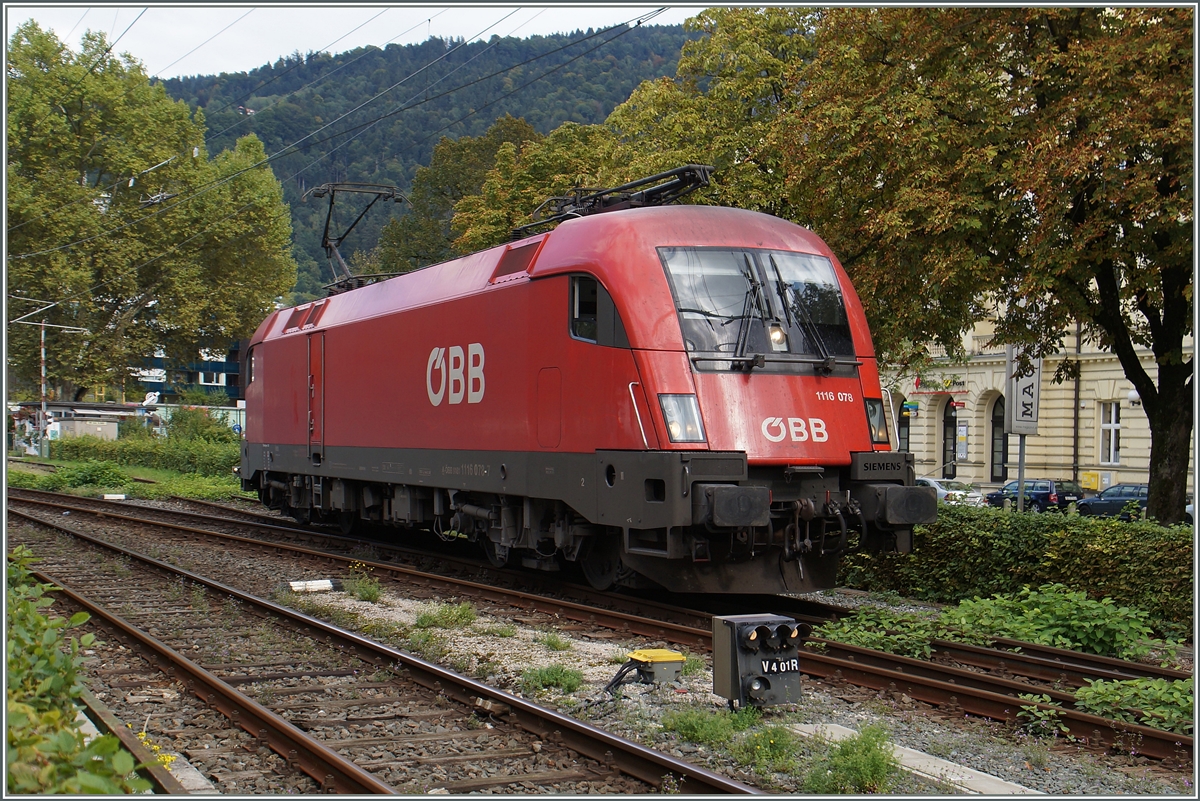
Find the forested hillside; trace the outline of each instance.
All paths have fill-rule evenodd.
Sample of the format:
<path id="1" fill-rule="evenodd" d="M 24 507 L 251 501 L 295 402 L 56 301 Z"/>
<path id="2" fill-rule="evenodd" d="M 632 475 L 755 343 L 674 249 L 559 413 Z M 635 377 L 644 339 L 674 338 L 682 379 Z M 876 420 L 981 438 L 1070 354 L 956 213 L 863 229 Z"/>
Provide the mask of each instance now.
<path id="1" fill-rule="evenodd" d="M 327 207 L 327 199 L 300 200 L 306 191 L 325 182 L 344 181 L 393 184 L 408 193 L 416 168 L 429 163 L 434 147 L 442 137 L 480 136 L 504 114 L 523 119 L 544 135 L 565 122 L 599 124 L 644 80 L 675 74 L 681 47 L 688 37 L 681 26 L 644 26 L 519 39 L 494 37 L 489 41 L 468 43 L 432 38 L 419 45 L 364 48 L 335 55 L 325 53 L 295 54 L 247 73 L 189 77 L 164 81 L 168 94 L 203 110 L 209 134 L 206 142 L 212 154 L 232 147 L 237 137 L 253 131 L 264 142 L 268 155 L 291 149 L 271 162 L 291 206 L 299 275 L 293 300 L 323 294 L 319 286 L 333 279 L 320 245 Z M 385 223 L 406 211 L 399 203 L 374 206 L 342 246 L 343 256 L 374 250 Z M 365 196 L 339 197 L 331 235 L 341 234 L 366 202 Z"/>

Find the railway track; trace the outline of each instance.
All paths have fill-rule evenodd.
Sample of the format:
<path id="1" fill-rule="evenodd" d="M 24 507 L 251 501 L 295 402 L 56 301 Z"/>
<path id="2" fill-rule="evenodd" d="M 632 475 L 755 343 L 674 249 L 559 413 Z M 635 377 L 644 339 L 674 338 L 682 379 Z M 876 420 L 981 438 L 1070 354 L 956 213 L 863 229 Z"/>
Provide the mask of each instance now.
<path id="1" fill-rule="evenodd" d="M 885 693 L 903 694 L 953 712 L 960 712 L 1014 722 L 1026 702 L 1018 696 L 1030 693 L 1047 695 L 1061 707 L 1060 716 L 1072 736 L 1090 743 L 1108 746 L 1137 739 L 1140 753 L 1160 758 L 1178 758 L 1183 750 L 1191 751 L 1191 738 L 1099 718 L 1072 710 L 1072 694 L 1066 689 L 1096 678 L 1131 678 L 1142 676 L 1185 679 L 1190 674 L 1003 640 L 998 650 L 937 641 L 936 662 L 920 661 L 823 640 L 812 641 L 824 650 L 807 649 L 804 672 L 834 684 L 851 683 Z M 491 603 L 512 604 L 570 619 L 705 649 L 711 648 L 711 632 L 706 615 L 663 606 L 654 610 L 658 615 L 683 615 L 674 622 L 640 619 L 631 613 L 599 610 L 586 604 L 543 598 L 527 593 L 506 591 L 489 584 L 417 573 L 411 569 L 380 562 L 372 566 L 400 580 L 414 580 L 460 596 L 472 594 Z M 301 548 L 289 551 L 294 557 L 340 558 Z M 1024 653 L 1004 650 L 1018 645 Z"/>
<path id="2" fill-rule="evenodd" d="M 39 535 L 24 527 L 19 538 L 43 559 L 38 579 L 60 586 L 71 603 L 90 612 L 112 637 L 129 645 L 109 654 L 96 679 L 124 715 L 136 721 L 147 711 L 181 726 L 159 732 L 176 740 L 190 759 L 207 760 L 206 773 L 238 778 L 258 777 L 260 791 L 365 793 L 489 790 L 495 792 L 650 792 L 665 781 L 690 793 L 754 793 L 754 788 L 636 744 L 412 656 L 186 570 L 58 525 L 42 522 Z M 298 772 L 309 778 L 282 788 L 274 777 Z M 228 721 L 229 736 L 213 740 L 218 714 Z"/>

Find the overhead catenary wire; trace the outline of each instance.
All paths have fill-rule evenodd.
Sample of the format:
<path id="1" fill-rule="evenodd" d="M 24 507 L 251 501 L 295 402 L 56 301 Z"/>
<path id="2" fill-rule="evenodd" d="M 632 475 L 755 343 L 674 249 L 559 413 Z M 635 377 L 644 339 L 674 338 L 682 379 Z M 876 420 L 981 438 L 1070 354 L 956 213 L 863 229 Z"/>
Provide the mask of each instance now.
<path id="1" fill-rule="evenodd" d="M 7 259 L 23 259 L 69 249 L 122 231 L 172 210 L 216 188 L 253 169 L 265 165 L 286 154 L 300 142 L 333 125 L 364 107 L 371 102 L 395 88 L 412 76 L 410 75 L 336 118 L 306 135 L 292 144 L 248 167 L 200 187 L 192 194 L 182 199 L 167 205 L 157 211 L 108 230 L 57 247 L 16 255 L 9 255 Z M 514 10 L 471 38 L 477 38 L 516 12 Z M 446 56 L 444 55 L 430 63 L 435 63 Z"/>
<path id="2" fill-rule="evenodd" d="M 55 302 L 53 305 L 57 305 L 61 303 L 86 294 L 93 293 L 98 289 L 137 271 L 170 254 L 186 243 L 191 241 L 199 236 L 213 226 L 241 213 L 252 206 L 252 203 L 246 205 L 239 209 L 211 223 L 199 232 L 191 237 L 173 245 L 166 251 L 136 266 L 124 271 L 109 279 L 86 290 L 81 291 L 65 297 Z M 563 50 L 575 44 L 577 44 L 614 29 L 618 27 L 625 26 L 626 30 L 617 35 L 621 35 L 629 30 L 629 25 L 636 23 L 639 25 L 646 20 L 651 19 L 661 13 L 663 9 L 659 9 L 659 10 L 647 15 L 643 15 L 643 17 L 636 18 L 627 22 L 612 26 L 580 39 L 542 55 L 541 58 Z M 193 198 L 220 185 L 229 181 L 238 176 L 258 167 L 265 165 L 277 156 L 277 154 L 237 172 L 215 182 L 210 186 L 192 196 Z M 506 97 L 514 92 L 518 91 L 534 81 L 538 80 L 555 71 L 564 67 L 581 56 L 587 54 L 584 53 L 546 72 L 521 87 L 519 87 L 503 97 Z M 136 223 L 165 212 L 180 204 L 176 203 L 167 208 L 141 219 L 130 224 Z M 537 59 L 536 58 L 527 60 L 519 65 L 515 65 L 504 70 L 493 73 L 493 77 L 499 74 L 530 62 Z M 612 39 L 606 40 L 603 44 L 618 37 L 614 36 Z M 289 148 L 284 148 L 280 153 L 286 152 Z M 319 162 L 321 158 L 317 158 L 313 163 Z M 63 248 L 58 248 L 54 250 L 63 250 L 66 246 Z M 302 169 L 307 169 L 311 164 Z M 122 226 L 122 228 L 129 227 L 127 224 L 126 226 Z M 296 172 L 292 177 L 300 173 Z M 25 254 L 28 256 L 37 254 Z M 10 322 L 16 322 L 15 320 Z"/>
<path id="3" fill-rule="evenodd" d="M 298 149 L 300 144 L 351 115 L 402 83 L 406 78 L 364 101 L 357 106 L 256 163 L 200 187 L 190 195 L 169 204 L 154 212 L 111 229 L 62 245 L 41 250 L 6 256 L 11 260 L 24 259 L 69 249 L 122 231 L 170 211 L 252 170 L 270 163 Z M 474 80 L 436 96 L 430 97 L 334 135 L 310 144 L 318 144 L 349 133 L 409 109 L 440 98 L 459 90 L 553 54 L 622 26 L 627 27 L 635 23 L 639 25 L 644 21 L 660 14 L 666 9 L 660 9 L 653 12 L 607 28 L 540 55 Z M 587 54 L 584 53 L 534 79 L 538 80 Z M 491 105 L 534 82 L 530 81 L 487 105 Z M 510 14 L 490 26 L 475 38 L 506 19 Z"/>
<path id="4" fill-rule="evenodd" d="M 17 230 L 26 225 L 33 223 L 50 215 L 58 213 L 79 203 L 86 202 L 94 200 L 94 197 L 89 194 L 67 203 L 17 224 L 6 228 L 9 233 Z M 227 31 L 235 24 L 245 18 L 250 12 L 247 12 L 215 35 L 193 49 L 187 54 L 166 67 L 163 68 L 149 78 L 152 80 L 158 77 L 164 71 L 209 43 L 219 36 Z M 285 98 L 293 95 L 322 81 L 327 79 L 340 70 L 354 63 L 366 55 L 366 52 L 359 57 L 341 65 L 329 72 L 323 75 L 285 96 Z M 380 16 L 389 8 L 384 10 L 352 29 L 324 47 L 320 52 L 323 52 L 362 27 Z M 111 192 L 121 185 L 125 183 L 131 178 L 136 177 L 147 171 L 143 171 L 130 176 L 123 176 L 109 184 L 105 185 L 104 191 Z M 236 123 L 215 134 L 209 134 L 205 136 L 204 143 L 207 144 L 208 142 L 242 124 L 249 117 L 243 117 Z M 404 35 L 425 22 L 423 21 L 415 25 L 395 36 L 385 44 L 388 44 Z M 435 18 L 445 12 L 445 8 L 434 15 L 430 19 Z M 218 113 L 230 107 L 235 100 L 228 104 L 217 112 Z M 277 78 L 299 65 L 297 64 L 280 74 Z M 186 151 L 176 155 L 176 158 L 186 154 Z M 263 84 L 252 91 L 257 91 Z M 126 91 L 127 96 L 132 89 Z"/>

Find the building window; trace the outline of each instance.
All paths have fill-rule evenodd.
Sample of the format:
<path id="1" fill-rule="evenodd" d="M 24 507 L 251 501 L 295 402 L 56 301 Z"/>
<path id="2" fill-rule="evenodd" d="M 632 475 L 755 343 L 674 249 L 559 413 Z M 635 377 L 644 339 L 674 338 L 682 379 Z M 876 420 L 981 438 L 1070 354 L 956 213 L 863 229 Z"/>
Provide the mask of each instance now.
<path id="1" fill-rule="evenodd" d="M 1008 436 L 1004 430 L 1005 414 L 1005 402 L 1003 396 L 997 398 L 993 406 L 991 418 L 991 455 L 990 480 L 994 482 L 1002 482 L 1007 480 L 1007 466 Z"/>
<path id="2" fill-rule="evenodd" d="M 226 374 L 222 372 L 209 372 L 201 371 L 199 374 L 199 384 L 209 386 L 225 386 L 226 382 Z"/>
<path id="3" fill-rule="evenodd" d="M 1100 406 L 1101 420 L 1100 465 L 1118 465 L 1120 461 L 1120 401 L 1101 402 Z"/>

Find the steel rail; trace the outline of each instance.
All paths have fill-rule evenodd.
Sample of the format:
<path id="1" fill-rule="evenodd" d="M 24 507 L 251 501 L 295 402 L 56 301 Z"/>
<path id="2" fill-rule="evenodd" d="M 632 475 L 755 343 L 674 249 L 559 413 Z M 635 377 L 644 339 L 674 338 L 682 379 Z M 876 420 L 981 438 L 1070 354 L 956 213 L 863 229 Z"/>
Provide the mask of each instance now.
<path id="1" fill-rule="evenodd" d="M 1002 674 L 1009 673 L 1047 682 L 1079 687 L 1097 679 L 1115 681 L 1143 678 L 1157 678 L 1190 680 L 1192 675 L 1186 672 L 1150 665 L 1134 664 L 1120 660 L 1041 646 L 1033 649 L 1028 643 L 1020 643 L 1021 651 L 998 649 L 945 640 L 932 640 L 933 658 L 948 659 L 958 663 L 986 669 Z M 1007 642 L 1014 643 L 1018 641 L 996 640 L 997 645 Z M 1060 656 L 1047 656 L 1056 651 Z"/>
<path id="2" fill-rule="evenodd" d="M 257 548 L 280 549 L 333 562 L 366 564 L 379 573 L 384 572 L 459 592 L 464 592 L 493 602 L 516 603 L 527 609 L 642 636 L 665 639 L 673 643 L 705 647 L 712 636 L 709 631 L 662 621 L 657 621 L 622 612 L 602 609 L 570 601 L 552 599 L 519 590 L 510 590 L 468 580 L 431 574 L 403 566 L 341 555 L 285 543 L 275 543 L 193 527 L 60 503 L 22 498 L 10 498 L 10 501 L 80 511 L 103 518 L 160 527 L 202 536 L 221 538 L 250 545 Z M 241 524 L 242 521 L 220 520 L 224 524 Z"/>
<path id="3" fill-rule="evenodd" d="M 944 708 L 1011 722 L 1018 721 L 1022 707 L 1033 707 L 1050 713 L 1067 728 L 1067 734 L 1092 744 L 1111 746 L 1136 741 L 1138 754 L 1159 759 L 1190 759 L 1194 745 L 1193 736 L 1172 733 L 1144 726 L 1115 721 L 1049 704 L 1032 702 L 990 691 L 977 689 L 924 675 L 916 675 L 890 668 L 839 659 L 807 649 L 802 658 L 802 672 L 834 682 L 844 681 L 872 689 L 901 692 L 913 698 Z M 1040 694 L 1048 692 L 1038 687 L 1028 687 L 1030 692 Z"/>
<path id="4" fill-rule="evenodd" d="M 97 729 L 114 735 L 142 767 L 136 771 L 145 777 L 163 794 L 185 795 L 189 793 L 179 781 L 148 747 L 143 743 L 134 732 L 112 713 L 110 709 L 84 686 L 79 696 L 85 707 L 85 715 L 96 725 Z"/>
<path id="5" fill-rule="evenodd" d="M 39 581 L 55 585 L 70 600 L 141 646 L 153 656 L 161 657 L 167 665 L 152 657 L 151 662 L 171 678 L 183 681 L 189 691 L 231 720 L 233 724 L 248 732 L 319 783 L 326 792 L 358 794 L 395 794 L 395 790 L 284 719 L 257 703 L 202 667 L 50 575 L 33 571 Z M 105 547 L 113 547 L 85 534 L 83 539 Z M 165 563 L 149 560 L 161 569 L 173 569 Z M 54 526 L 75 536 L 81 535 L 66 527 Z M 122 553 L 142 559 L 132 552 L 118 549 Z"/>
<path id="6" fill-rule="evenodd" d="M 996 648 L 1005 649 L 998 652 L 1007 657 L 1019 653 L 1016 649 L 1028 656 L 1042 659 L 1054 664 L 1093 671 L 1098 674 L 1111 673 L 1122 674 L 1121 679 L 1147 678 L 1161 678 L 1169 680 L 1184 679 L 1189 681 L 1192 677 L 1191 673 L 1148 664 L 1132 663 L 1119 659 L 1073 651 L 1006 638 L 994 638 L 993 643 Z"/>
<path id="7" fill-rule="evenodd" d="M 860 648 L 861 657 L 874 665 L 833 659 L 834 668 L 826 669 L 820 665 L 833 657 L 824 657 L 807 648 L 805 652 L 817 665 L 817 672 L 810 674 L 821 678 L 834 677 L 840 665 L 842 678 L 863 675 L 863 686 L 885 690 L 895 679 L 933 682 L 951 687 L 957 703 L 965 712 L 1010 721 L 1017 720 L 1017 709 L 1032 705 L 1018 698 L 1021 690 L 1049 695 L 1069 702 L 1074 697 L 1048 688 L 1018 685 L 1015 692 L 1007 696 L 986 689 L 975 691 L 967 683 L 984 684 L 996 689 L 1003 680 L 914 659 L 905 674 L 906 658 Z M 621 622 L 615 627 L 635 633 L 644 633 L 633 627 L 625 628 L 624 621 L 640 619 L 623 613 L 612 613 L 568 602 L 559 602 L 518 591 L 507 591 L 474 582 L 428 575 L 411 569 L 384 563 L 368 563 L 380 569 L 418 576 L 431 582 L 476 589 L 483 598 L 506 601 L 515 596 L 530 599 L 538 610 L 599 625 L 612 626 L 611 618 Z M 1111 745 L 1131 736 L 1139 736 L 1143 743 L 1141 753 L 1159 758 L 1178 757 L 1182 746 L 1191 749 L 1192 738 L 1138 725 L 1108 720 L 1067 709 L 1060 712 L 1081 717 L 1086 732 L 1077 736 Z M 711 649 L 711 630 L 643 620 L 651 625 L 650 635 Z M 331 560 L 351 561 L 347 558 L 295 546 L 272 543 L 136 518 L 124 518 L 138 522 L 242 541 L 258 546 L 282 548 Z M 945 704 L 950 696 L 936 691 L 909 695 L 936 705 Z M 813 638 L 808 641 L 852 653 L 856 648 L 834 641 Z M 891 679 L 882 685 L 870 675 L 872 670 L 886 673 Z M 1013 673 L 1021 662 L 1019 655 L 1005 651 L 1000 656 L 1012 659 Z M 124 516 L 81 509 L 102 516 L 120 518 Z M 1056 662 L 1057 674 L 1062 672 L 1064 665 Z M 1059 651 L 1068 657 L 1076 656 L 1074 652 Z M 1008 641 L 1025 647 L 1029 644 Z M 1005 698 L 1001 704 L 995 698 Z"/>
<path id="8" fill-rule="evenodd" d="M 764 794 L 761 789 L 749 786 L 699 766 L 643 746 L 580 721 L 354 633 L 254 595 L 93 536 L 10 509 L 12 513 L 179 576 L 252 605 L 276 617 L 310 637 L 319 634 L 328 643 L 349 651 L 378 666 L 403 665 L 418 683 L 469 706 L 510 721 L 529 732 L 562 745 L 656 787 L 661 786 L 665 776 L 671 776 L 681 793 Z M 248 698 L 229 708 L 249 712 L 257 722 L 248 724 L 243 718 L 241 726 L 258 737 L 263 727 L 272 732 L 265 716 L 273 714 Z M 195 682 L 211 680 L 225 686 L 226 690 L 240 696 L 234 689 L 173 651 L 172 663 Z M 351 790 L 347 792 L 393 792 L 385 785 L 375 783 L 384 790 Z M 146 634 L 132 635 L 140 641 L 150 641 L 167 648 Z M 122 630 L 137 631 L 122 620 Z M 200 698 L 222 704 L 220 694 L 215 698 Z M 305 737 L 303 732 L 283 720 L 286 725 Z"/>

